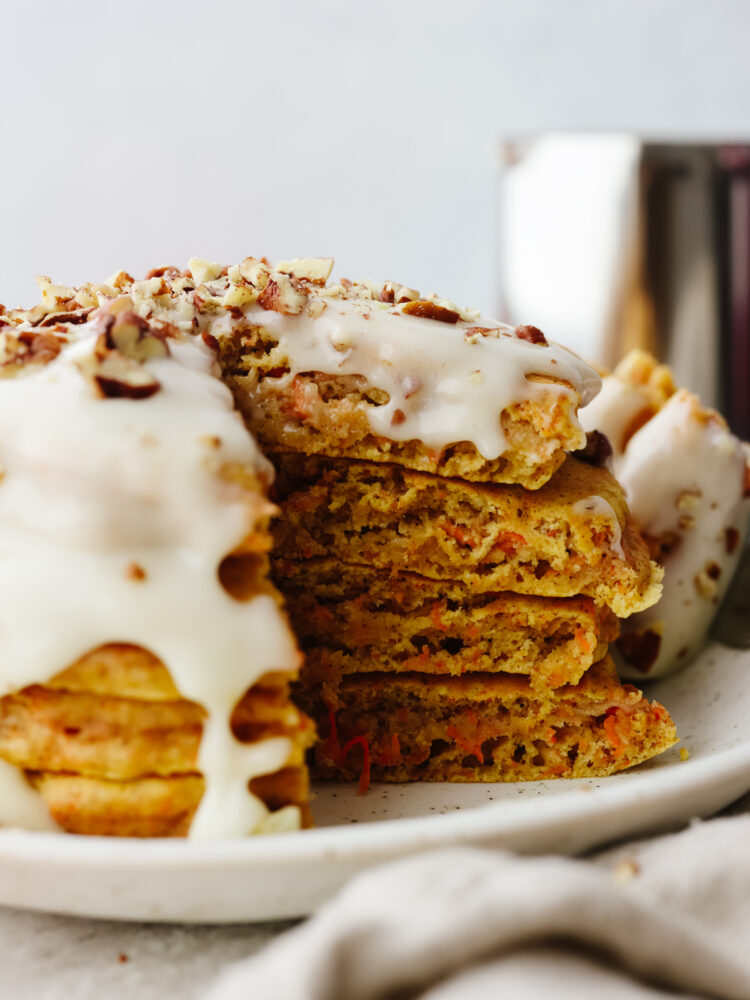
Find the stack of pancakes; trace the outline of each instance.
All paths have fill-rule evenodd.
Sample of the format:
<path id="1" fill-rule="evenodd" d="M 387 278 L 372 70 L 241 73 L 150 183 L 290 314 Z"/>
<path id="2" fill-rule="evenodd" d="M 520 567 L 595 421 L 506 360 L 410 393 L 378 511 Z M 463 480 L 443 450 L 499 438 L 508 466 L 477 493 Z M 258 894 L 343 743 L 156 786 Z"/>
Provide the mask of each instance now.
<path id="1" fill-rule="evenodd" d="M 649 758 L 675 742 L 674 726 L 665 709 L 620 683 L 607 652 L 619 620 L 657 601 L 660 572 L 630 520 L 620 488 L 588 444 L 576 413 L 599 389 L 595 371 L 532 327 L 512 328 L 392 282 L 328 283 L 331 259 L 269 262 L 248 258 L 229 268 L 194 258 L 187 271 L 161 267 L 139 282 L 122 271 L 103 284 L 68 289 L 41 278 L 42 302 L 29 311 L 0 309 L 0 532 L 5 580 L 0 618 L 0 823 L 58 826 L 77 833 L 146 836 L 230 837 L 309 825 L 307 750 L 313 776 L 350 780 L 510 780 L 605 775 Z M 271 549 L 268 458 L 276 468 L 276 526 Z M 284 616 L 280 590 L 305 658 L 304 667 Z"/>
<path id="2" fill-rule="evenodd" d="M 367 770 L 377 780 L 511 780 L 608 774 L 647 758 L 674 742 L 674 729 L 662 706 L 648 704 L 636 688 L 620 685 L 606 646 L 618 633 L 618 618 L 646 606 L 658 591 L 647 550 L 631 527 L 621 493 L 609 473 L 571 457 L 539 491 L 436 477 L 390 465 L 285 454 L 276 456 L 281 517 L 276 526 L 273 566 L 306 658 L 301 678 L 301 704 L 316 720 L 322 740 L 315 749 L 315 775 L 353 779 Z"/>
<path id="3" fill-rule="evenodd" d="M 282 510 L 275 527 L 271 567 L 306 658 L 296 696 L 319 730 L 311 772 L 316 777 L 351 780 L 423 780 L 490 781 L 605 775 L 652 757 L 675 742 L 674 726 L 663 706 L 649 703 L 635 687 L 621 685 L 606 649 L 618 633 L 618 621 L 658 600 L 660 573 L 630 520 L 621 489 L 596 458 L 596 438 L 575 457 L 565 452 L 587 445 L 575 413 L 582 394 L 580 384 L 541 377 L 534 369 L 534 355 L 525 374 L 527 391 L 498 402 L 497 420 L 506 431 L 504 452 L 488 459 L 455 428 L 456 439 L 443 449 L 373 431 L 376 410 L 393 402 L 369 369 L 341 376 L 334 369 L 302 371 L 294 342 L 317 336 L 306 315 L 286 313 L 282 325 L 259 318 L 236 333 L 224 353 L 226 371 L 250 427 L 277 468 L 275 498 Z M 419 297 L 399 306 L 381 287 L 347 283 L 327 309 L 346 303 L 339 322 L 316 334 L 348 345 L 386 307 L 398 340 L 433 335 L 434 356 L 423 358 L 426 369 L 439 364 L 444 328 L 466 343 L 487 327 Z M 540 354 L 550 348 L 540 331 L 524 327 L 501 335 L 531 344 Z M 417 381 L 411 368 L 402 369 L 401 385 Z M 397 410 L 394 431 L 399 431 L 406 415 Z M 507 364 L 500 337 L 497 365 Z"/>

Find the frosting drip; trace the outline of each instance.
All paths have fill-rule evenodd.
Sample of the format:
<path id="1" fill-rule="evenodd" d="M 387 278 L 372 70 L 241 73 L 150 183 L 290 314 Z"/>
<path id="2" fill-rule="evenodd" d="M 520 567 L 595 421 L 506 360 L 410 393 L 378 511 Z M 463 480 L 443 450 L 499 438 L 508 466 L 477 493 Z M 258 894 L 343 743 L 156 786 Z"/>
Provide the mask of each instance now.
<path id="1" fill-rule="evenodd" d="M 228 595 L 218 581 L 217 568 L 223 557 L 237 547 L 269 511 L 267 500 L 222 478 L 223 468 L 238 463 L 269 479 L 271 470 L 233 408 L 231 394 L 214 375 L 212 355 L 198 339 L 171 343 L 171 357 L 149 359 L 143 366 L 161 384 L 158 392 L 145 399 L 97 399 L 78 367 L 92 350 L 97 335 L 94 323 L 81 326 L 77 341 L 47 365 L 0 382 L 0 461 L 4 474 L 0 489 L 0 589 L 0 689 L 4 693 L 46 680 L 92 648 L 117 640 L 144 646 L 165 662 L 181 694 L 208 710 L 198 760 L 207 788 L 189 834 L 196 837 L 245 835 L 258 827 L 268 815 L 265 805 L 248 791 L 249 779 L 281 768 L 293 748 L 287 738 L 274 738 L 243 747 L 228 728 L 231 711 L 243 693 L 266 672 L 296 668 L 299 654 L 273 597 L 264 594 L 242 604 Z M 29 792 L 16 769 L 0 768 L 2 820 L 39 826 L 42 816 L 21 812 Z M 135 581 L 126 571 L 135 562 L 144 574 Z"/>
<path id="2" fill-rule="evenodd" d="M 571 511 L 572 515 L 581 517 L 584 521 L 588 522 L 591 515 L 604 518 L 608 523 L 610 533 L 609 544 L 612 549 L 619 558 L 624 560 L 625 556 L 622 544 L 622 530 L 615 511 L 605 498 L 598 495 L 592 495 L 573 504 Z"/>

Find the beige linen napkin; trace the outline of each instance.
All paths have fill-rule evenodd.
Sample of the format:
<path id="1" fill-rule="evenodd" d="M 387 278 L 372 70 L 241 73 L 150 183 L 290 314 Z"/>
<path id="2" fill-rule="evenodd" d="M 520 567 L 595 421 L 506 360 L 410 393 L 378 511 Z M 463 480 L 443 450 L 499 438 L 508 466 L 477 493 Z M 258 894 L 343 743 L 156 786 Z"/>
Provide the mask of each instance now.
<path id="1" fill-rule="evenodd" d="M 678 834 L 630 845 L 588 861 L 554 857 L 526 858 L 499 851 L 460 849 L 432 852 L 379 867 L 355 879 L 311 920 L 278 938 L 260 954 L 224 973 L 205 1000 L 413 1000 L 478 1000 L 544 998 L 579 1000 L 703 996 L 741 1000 L 750 999 L 750 815 L 698 824 Z"/>

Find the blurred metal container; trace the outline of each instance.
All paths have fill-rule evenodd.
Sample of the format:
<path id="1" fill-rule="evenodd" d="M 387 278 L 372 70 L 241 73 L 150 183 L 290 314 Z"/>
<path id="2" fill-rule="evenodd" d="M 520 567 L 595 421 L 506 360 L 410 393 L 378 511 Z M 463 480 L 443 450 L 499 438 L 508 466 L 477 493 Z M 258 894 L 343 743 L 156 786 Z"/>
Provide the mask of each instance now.
<path id="1" fill-rule="evenodd" d="M 662 142 L 626 133 L 550 133 L 501 141 L 500 254 L 501 312 L 512 322 L 534 323 L 596 364 L 610 369 L 633 346 L 645 347 L 674 368 L 679 383 L 698 393 L 705 404 L 721 408 L 737 434 L 750 439 L 750 143 Z"/>

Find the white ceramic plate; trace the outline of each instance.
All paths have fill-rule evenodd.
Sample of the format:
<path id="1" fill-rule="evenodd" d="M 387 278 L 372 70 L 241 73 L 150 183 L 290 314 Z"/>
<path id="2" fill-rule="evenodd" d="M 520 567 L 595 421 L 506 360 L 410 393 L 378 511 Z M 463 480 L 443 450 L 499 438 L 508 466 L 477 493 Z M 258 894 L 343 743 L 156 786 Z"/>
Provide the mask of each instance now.
<path id="1" fill-rule="evenodd" d="M 502 785 L 424 784 L 374 787 L 362 798 L 348 785 L 319 786 L 314 806 L 317 829 L 304 832 L 220 842 L 118 840 L 7 830 L 0 831 L 0 904 L 78 915 L 134 920 L 222 923 L 271 919 L 308 914 L 340 888 L 355 873 L 377 863 L 434 847 L 473 845 L 505 847 L 525 852 L 576 853 L 609 841 L 671 827 L 718 810 L 750 789 L 750 653 L 713 644 L 682 674 L 653 686 L 648 693 L 669 707 L 690 757 L 682 762 L 677 748 L 630 772 L 600 780 L 559 781 Z"/>

